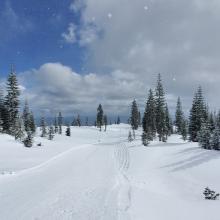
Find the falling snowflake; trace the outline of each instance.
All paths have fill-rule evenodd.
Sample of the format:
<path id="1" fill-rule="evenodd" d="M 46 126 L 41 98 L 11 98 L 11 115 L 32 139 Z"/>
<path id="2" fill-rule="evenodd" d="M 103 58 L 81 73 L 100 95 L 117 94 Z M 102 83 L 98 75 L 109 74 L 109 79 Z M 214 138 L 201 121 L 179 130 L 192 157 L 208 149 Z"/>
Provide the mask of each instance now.
<path id="1" fill-rule="evenodd" d="M 111 19 L 112 18 L 112 14 L 110 13 L 108 13 L 108 18 Z"/>
<path id="2" fill-rule="evenodd" d="M 144 10 L 148 10 L 148 6 L 145 5 L 144 8 Z"/>

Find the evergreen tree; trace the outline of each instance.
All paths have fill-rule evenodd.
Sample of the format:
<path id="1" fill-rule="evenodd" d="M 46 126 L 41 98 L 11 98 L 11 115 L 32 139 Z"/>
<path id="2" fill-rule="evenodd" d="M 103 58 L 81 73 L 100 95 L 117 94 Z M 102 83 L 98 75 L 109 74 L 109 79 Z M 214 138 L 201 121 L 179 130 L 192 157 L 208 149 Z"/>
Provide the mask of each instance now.
<path id="1" fill-rule="evenodd" d="M 182 138 L 185 142 L 187 139 L 187 122 L 184 118 L 182 121 L 181 130 L 180 132 L 182 136 Z"/>
<path id="2" fill-rule="evenodd" d="M 208 121 L 209 121 L 210 128 L 211 132 L 213 132 L 215 128 L 215 123 L 213 114 L 212 111 L 209 115 Z"/>
<path id="3" fill-rule="evenodd" d="M 165 128 L 166 140 L 167 138 L 167 137 L 171 135 L 173 132 L 173 128 L 172 121 L 170 116 L 169 111 L 167 104 L 166 105 L 165 109 L 165 113 L 166 119 L 165 117 L 166 123 L 166 130 Z"/>
<path id="4" fill-rule="evenodd" d="M 44 116 L 42 116 L 41 119 L 40 123 L 41 131 L 41 137 L 46 137 L 47 133 L 46 124 Z"/>
<path id="5" fill-rule="evenodd" d="M 107 126 L 108 122 L 107 115 L 104 115 L 103 120 L 105 128 L 105 132 L 107 130 Z"/>
<path id="6" fill-rule="evenodd" d="M 139 110 L 138 117 L 138 125 L 141 126 L 141 114 Z"/>
<path id="7" fill-rule="evenodd" d="M 205 149 L 211 149 L 211 142 L 210 144 L 211 134 L 209 124 L 208 122 L 203 122 L 201 125 L 201 129 L 198 133 L 198 141 L 200 146 Z"/>
<path id="8" fill-rule="evenodd" d="M 29 101 L 25 100 L 25 103 L 23 111 L 23 115 L 22 116 L 24 125 L 25 131 L 29 131 L 28 130 L 30 127 L 30 112 L 28 102 Z"/>
<path id="9" fill-rule="evenodd" d="M 27 135 L 23 142 L 25 147 L 32 147 L 33 143 L 33 139 L 32 132 L 28 131 L 27 134 Z"/>
<path id="10" fill-rule="evenodd" d="M 3 92 L 1 88 L 0 89 L 0 133 L 3 132 L 3 127 L 4 123 L 3 118 L 4 109 L 4 105 Z"/>
<path id="11" fill-rule="evenodd" d="M 62 134 L 62 131 L 63 119 L 61 112 L 59 112 L 58 119 L 58 133 L 61 134 Z"/>
<path id="12" fill-rule="evenodd" d="M 54 130 L 53 126 L 50 126 L 49 131 L 48 138 L 49 140 L 53 140 L 54 136 Z"/>
<path id="13" fill-rule="evenodd" d="M 156 134 L 156 115 L 155 111 L 156 111 L 154 96 L 152 91 L 150 88 L 148 98 L 147 100 L 145 109 L 142 121 L 142 125 L 143 131 L 144 133 L 148 132 L 152 138 L 151 139 L 155 138 Z"/>
<path id="14" fill-rule="evenodd" d="M 211 148 L 212 149 L 216 150 L 220 150 L 220 129 L 216 126 L 214 130 L 213 129 L 213 134 L 212 134 L 210 142 Z"/>
<path id="15" fill-rule="evenodd" d="M 119 115 L 117 119 L 117 124 L 120 124 L 121 122 Z"/>
<path id="16" fill-rule="evenodd" d="M 66 136 L 71 136 L 71 132 L 69 124 L 66 129 Z"/>
<path id="17" fill-rule="evenodd" d="M 149 131 L 145 132 L 145 130 L 142 134 L 142 142 L 144 146 L 148 146 L 150 142 L 152 139 L 151 132 Z"/>
<path id="18" fill-rule="evenodd" d="M 133 130 L 133 131 L 138 129 L 139 119 L 139 113 L 137 105 L 135 98 L 132 103 L 131 109 L 131 113 L 130 120 L 131 126 Z"/>
<path id="19" fill-rule="evenodd" d="M 30 118 L 29 119 L 30 129 L 33 135 L 36 131 L 36 129 L 35 120 L 33 112 L 30 112 L 30 117 L 29 115 Z"/>
<path id="20" fill-rule="evenodd" d="M 57 133 L 58 133 L 58 126 L 57 117 L 55 115 L 54 122 L 54 132 Z"/>
<path id="21" fill-rule="evenodd" d="M 155 99 L 156 107 L 156 127 L 159 138 L 159 141 L 166 141 L 166 122 L 165 105 L 165 95 L 164 91 L 160 74 L 159 73 L 158 77 L 156 89 Z"/>
<path id="22" fill-rule="evenodd" d="M 25 136 L 25 129 L 23 121 L 21 117 L 20 117 L 16 119 L 15 126 L 16 127 L 14 137 L 15 135 L 15 140 L 18 140 L 23 141 Z"/>
<path id="23" fill-rule="evenodd" d="M 11 71 L 11 72 L 8 77 L 7 82 L 7 93 L 5 98 L 4 105 L 6 109 L 4 117 L 8 117 L 6 118 L 5 119 L 4 128 L 8 134 L 15 135 L 15 127 L 16 121 L 19 117 L 19 100 L 20 90 L 19 90 L 17 78 L 12 68 Z"/>
<path id="24" fill-rule="evenodd" d="M 202 87 L 201 89 L 200 85 L 193 99 L 193 102 L 192 107 L 190 111 L 189 122 L 189 140 L 195 142 L 199 141 L 198 140 L 198 132 L 200 131 L 202 123 L 203 122 L 207 121 L 208 116 L 207 114 L 208 110 L 204 103 L 204 100 L 202 92 Z"/>
<path id="25" fill-rule="evenodd" d="M 184 118 L 182 109 L 182 105 L 181 102 L 180 97 L 178 97 L 177 102 L 176 108 L 175 119 L 176 132 L 179 134 L 180 134 L 182 129 L 182 125 Z"/>
<path id="26" fill-rule="evenodd" d="M 81 126 L 81 121 L 79 113 L 76 120 L 77 126 L 81 127 L 79 126 Z"/>
<path id="27" fill-rule="evenodd" d="M 101 128 L 100 129 L 100 132 L 103 124 L 103 113 L 104 115 L 103 111 L 102 106 L 100 103 L 97 109 L 97 120 L 96 118 L 97 127 Z"/>

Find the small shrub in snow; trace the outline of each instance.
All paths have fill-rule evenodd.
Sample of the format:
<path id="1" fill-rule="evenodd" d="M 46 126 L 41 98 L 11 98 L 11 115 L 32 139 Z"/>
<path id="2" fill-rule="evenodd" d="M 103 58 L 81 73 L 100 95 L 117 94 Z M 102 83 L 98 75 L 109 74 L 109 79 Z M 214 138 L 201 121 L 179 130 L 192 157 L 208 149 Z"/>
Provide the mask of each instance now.
<path id="1" fill-rule="evenodd" d="M 69 125 L 66 130 L 66 136 L 71 136 L 71 131 Z"/>
<path id="2" fill-rule="evenodd" d="M 219 193 L 214 192 L 216 191 L 211 190 L 207 187 L 206 187 L 203 193 L 205 197 L 205 199 L 211 200 L 215 200 L 219 197 Z"/>

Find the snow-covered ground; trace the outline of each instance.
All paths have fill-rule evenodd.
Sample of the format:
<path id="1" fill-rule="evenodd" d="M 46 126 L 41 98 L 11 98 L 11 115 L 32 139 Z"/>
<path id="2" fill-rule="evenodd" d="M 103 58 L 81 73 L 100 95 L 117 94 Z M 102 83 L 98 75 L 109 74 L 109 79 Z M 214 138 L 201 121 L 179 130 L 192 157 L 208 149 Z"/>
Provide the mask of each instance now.
<path id="1" fill-rule="evenodd" d="M 137 140 L 128 144 L 127 139 L 129 126 L 122 124 L 109 126 L 107 132 L 100 132 L 94 127 L 71 128 L 72 136 L 56 135 L 53 141 L 38 137 L 33 148 L 26 148 L 6 135 L 0 135 L 0 219 L 7 220 L 43 220 L 47 219 L 56 220 L 160 220 L 219 220 L 219 212 L 220 200 L 212 201 L 204 200 L 202 193 L 206 185 L 220 193 L 220 152 L 203 150 L 195 143 L 183 142 L 178 135 L 173 135 L 167 143 L 152 142 L 148 147 L 141 146 L 140 138 L 141 130 L 137 132 Z M 43 143 L 41 147 L 35 145 L 39 142 Z"/>

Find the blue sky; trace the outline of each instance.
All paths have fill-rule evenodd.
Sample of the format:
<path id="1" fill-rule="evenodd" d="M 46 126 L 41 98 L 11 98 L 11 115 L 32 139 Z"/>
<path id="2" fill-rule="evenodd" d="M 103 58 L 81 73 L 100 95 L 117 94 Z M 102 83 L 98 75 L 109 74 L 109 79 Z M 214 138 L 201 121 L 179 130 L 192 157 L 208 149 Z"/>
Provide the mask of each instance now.
<path id="1" fill-rule="evenodd" d="M 8 74 L 10 64 L 13 63 L 16 67 L 17 72 L 21 72 L 33 68 L 37 68 L 44 63 L 51 62 L 60 62 L 71 67 L 76 71 L 81 72 L 81 68 L 83 68 L 84 52 L 84 48 L 80 48 L 78 44 L 66 44 L 62 38 L 61 33 L 65 32 L 70 22 L 79 23 L 79 13 L 73 13 L 69 8 L 71 1 L 69 0 L 36 0 L 1 0 L 0 3 L 0 73 L 4 74 Z"/>

